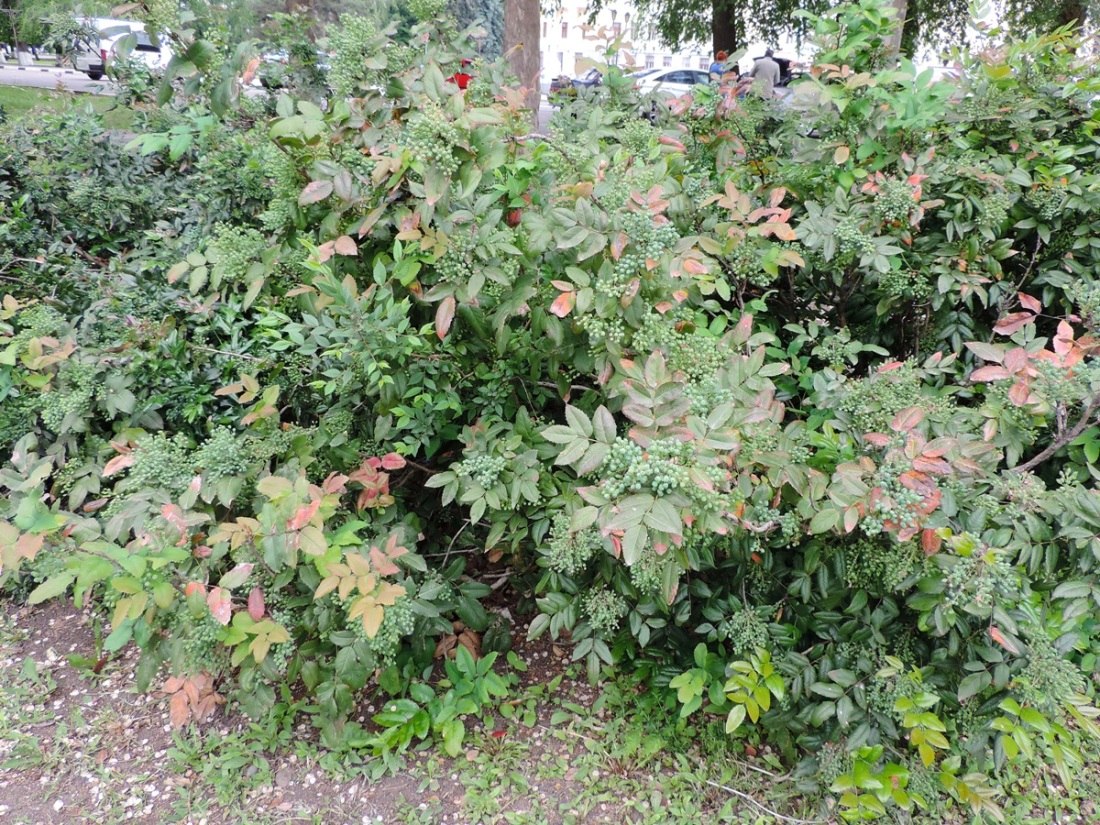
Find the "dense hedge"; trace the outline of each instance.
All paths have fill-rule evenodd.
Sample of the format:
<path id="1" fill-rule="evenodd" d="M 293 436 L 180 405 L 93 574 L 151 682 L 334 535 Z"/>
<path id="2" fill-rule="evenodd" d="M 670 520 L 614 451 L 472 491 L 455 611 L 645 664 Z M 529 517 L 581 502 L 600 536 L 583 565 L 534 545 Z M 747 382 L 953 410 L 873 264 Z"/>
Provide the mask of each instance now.
<path id="1" fill-rule="evenodd" d="M 507 686 L 474 658 L 508 648 L 509 626 L 483 602 L 502 583 L 533 616 L 531 632 L 567 640 L 594 680 L 609 667 L 629 668 L 685 716 L 721 714 L 731 735 L 766 740 L 837 795 L 846 820 L 961 804 L 995 817 L 997 772 L 1008 762 L 1050 763 L 1069 784 L 1097 712 L 1091 702 L 1100 639 L 1097 324 L 1100 319 L 1100 150 L 1093 99 L 1100 84 L 1066 32 L 958 57 L 960 80 L 935 82 L 908 63 L 883 68 L 888 21 L 869 0 L 819 20 L 817 65 L 784 106 L 736 95 L 734 86 L 701 87 L 650 123 L 629 79 L 610 67 L 606 84 L 570 103 L 537 135 L 501 64 L 482 64 L 465 95 L 448 82 L 472 43 L 425 7 L 412 50 L 363 29 L 370 61 L 356 97 L 318 104 L 283 96 L 271 121 L 219 119 L 202 108 L 167 107 L 127 146 L 82 113 L 0 131 L 0 262 L 9 291 L 0 314 L 0 436 L 12 457 L 0 474 L 0 581 L 35 602 L 67 594 L 103 605 L 112 617 L 108 648 L 138 643 L 144 684 L 168 665 L 177 722 L 209 712 L 220 689 L 255 716 L 304 693 L 326 744 L 385 757 L 435 733 L 456 753 L 465 715 L 485 711 Z M 404 697 L 370 734 L 348 716 L 366 686 Z M 458 650 L 448 685 L 431 682 L 432 656 Z"/>

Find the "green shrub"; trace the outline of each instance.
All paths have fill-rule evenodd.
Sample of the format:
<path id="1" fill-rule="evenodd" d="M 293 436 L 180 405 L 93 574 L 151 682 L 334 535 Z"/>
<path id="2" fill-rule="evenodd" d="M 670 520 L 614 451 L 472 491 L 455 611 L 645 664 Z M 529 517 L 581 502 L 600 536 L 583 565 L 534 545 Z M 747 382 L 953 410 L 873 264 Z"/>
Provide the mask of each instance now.
<path id="1" fill-rule="evenodd" d="M 501 64 L 481 65 L 466 95 L 446 80 L 472 52 L 469 36 L 430 19 L 412 30 L 423 49 L 390 72 L 381 35 L 375 76 L 339 75 L 355 96 L 318 104 L 283 96 L 273 121 L 249 132 L 196 109 L 134 142 L 125 162 L 164 170 L 180 194 L 175 219 L 129 223 L 130 243 L 90 277 L 94 288 L 56 308 L 45 292 L 8 296 L 0 320 L 1 433 L 14 448 L 0 510 L 2 576 L 34 579 L 33 603 L 72 592 L 111 611 L 110 649 L 135 640 L 146 684 L 165 661 L 176 674 L 216 673 L 246 710 L 262 715 L 283 691 L 305 691 L 326 744 L 386 756 L 432 734 L 455 753 L 461 714 L 482 713 L 502 684 L 457 710 L 423 684 L 437 650 L 506 648 L 507 628 L 483 606 L 486 568 L 500 563 L 534 616 L 530 631 L 567 641 L 594 681 L 610 666 L 627 667 L 692 713 L 726 716 L 731 735 L 767 738 L 802 775 L 826 776 L 846 820 L 959 804 L 995 816 L 998 775 L 1010 761 L 1051 766 L 1069 784 L 1094 721 L 1100 504 L 1095 488 L 1100 378 L 1096 357 L 1100 150 L 1091 103 L 1098 83 L 1064 31 L 963 60 L 959 84 L 876 64 L 890 24 L 869 0 L 819 20 L 819 64 L 784 107 L 703 86 L 646 124 L 630 84 L 611 70 L 601 101 L 582 95 L 536 137 Z M 74 220 L 75 202 L 46 200 L 5 214 L 0 232 L 49 232 L 48 220 L 67 226 L 73 245 L 108 242 L 109 225 Z M 404 697 L 376 737 L 348 720 L 358 693 L 369 685 Z M 462 657 L 447 673 L 483 685 L 488 674 Z M 234 182 L 232 197 L 214 197 L 218 176 Z"/>

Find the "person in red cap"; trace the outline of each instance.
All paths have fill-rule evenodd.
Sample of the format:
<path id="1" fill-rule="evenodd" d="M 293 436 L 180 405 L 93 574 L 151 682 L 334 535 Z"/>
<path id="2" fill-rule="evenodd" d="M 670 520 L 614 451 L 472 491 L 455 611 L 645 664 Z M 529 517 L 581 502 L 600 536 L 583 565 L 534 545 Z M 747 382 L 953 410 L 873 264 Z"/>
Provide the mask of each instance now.
<path id="1" fill-rule="evenodd" d="M 728 58 L 728 54 L 724 50 L 716 52 L 715 59 L 708 70 L 712 80 L 719 80 L 725 72 L 725 63 Z"/>

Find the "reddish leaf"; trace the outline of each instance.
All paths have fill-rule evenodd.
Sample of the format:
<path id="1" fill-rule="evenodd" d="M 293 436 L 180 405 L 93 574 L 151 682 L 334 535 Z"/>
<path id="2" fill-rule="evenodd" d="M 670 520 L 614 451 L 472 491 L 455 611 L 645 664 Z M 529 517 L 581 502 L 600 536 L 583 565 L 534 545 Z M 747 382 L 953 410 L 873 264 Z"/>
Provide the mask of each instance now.
<path id="1" fill-rule="evenodd" d="M 399 454 L 391 452 L 381 458 L 381 467 L 386 470 L 391 471 L 400 469 L 406 466 L 406 460 Z"/>
<path id="2" fill-rule="evenodd" d="M 436 333 L 439 339 L 443 340 L 446 336 L 452 324 L 454 318 L 456 307 L 456 302 L 454 296 L 446 296 L 437 309 L 435 321 Z"/>
<path id="3" fill-rule="evenodd" d="M 349 477 L 345 475 L 332 471 L 322 484 L 322 490 L 327 494 L 339 494 L 345 492 L 345 484 L 349 481 Z"/>
<path id="4" fill-rule="evenodd" d="M 879 375 L 880 374 L 898 369 L 904 366 L 905 362 L 899 361 L 893 361 L 895 362 L 890 362 L 879 367 L 876 371 Z"/>
<path id="5" fill-rule="evenodd" d="M 187 584 L 185 588 L 184 594 L 188 597 L 195 593 L 205 594 L 206 590 L 205 585 L 199 582 L 193 581 Z"/>
<path id="6" fill-rule="evenodd" d="M 297 510 L 292 518 L 288 520 L 287 525 L 288 529 L 292 531 L 299 531 L 311 522 L 319 509 L 321 502 L 319 498 L 307 505 L 301 507 Z"/>
<path id="7" fill-rule="evenodd" d="M 317 254 L 318 260 L 323 263 L 330 259 L 333 255 L 335 251 L 335 244 L 333 241 L 329 241 L 322 244 L 318 247 Z"/>
<path id="8" fill-rule="evenodd" d="M 1011 653 L 1015 655 L 1020 655 L 1020 649 L 1010 640 L 1004 636 L 997 626 L 990 626 L 989 630 L 989 634 L 992 639 Z"/>
<path id="9" fill-rule="evenodd" d="M 973 372 L 970 377 L 972 382 L 985 382 L 1003 380 L 1011 377 L 1010 373 L 1003 367 L 995 365 L 990 365 L 978 369 Z"/>
<path id="10" fill-rule="evenodd" d="M 942 540 L 937 531 L 933 529 L 926 529 L 922 531 L 921 542 L 922 548 L 926 556 L 931 556 L 937 553 L 940 549 L 942 545 Z"/>
<path id="11" fill-rule="evenodd" d="M 173 728 L 178 729 L 182 728 L 190 718 L 191 714 L 188 698 L 183 691 L 178 691 L 171 697 L 169 708 L 170 722 Z"/>
<path id="12" fill-rule="evenodd" d="M 576 292 L 565 292 L 560 295 L 554 301 L 550 309 L 551 313 L 560 318 L 565 318 L 572 310 L 576 303 Z"/>
<path id="13" fill-rule="evenodd" d="M 223 589 L 230 590 L 243 584 L 247 579 L 254 567 L 254 563 L 242 563 L 237 565 L 231 570 L 221 577 L 219 584 L 219 589 Z"/>
<path id="14" fill-rule="evenodd" d="M 623 232 L 620 231 L 613 240 L 610 248 L 613 259 L 618 261 L 621 257 L 628 239 L 627 235 Z"/>
<path id="15" fill-rule="evenodd" d="M 1022 292 L 1017 294 L 1022 306 L 1036 314 L 1041 312 L 1042 308 L 1042 303 L 1037 299 Z"/>
<path id="16" fill-rule="evenodd" d="M 1001 319 L 994 326 L 994 331 L 1002 335 L 1010 335 L 1021 329 L 1034 319 L 1034 314 L 1029 312 L 1020 312 L 1010 314 Z"/>
<path id="17" fill-rule="evenodd" d="M 103 477 L 108 477 L 132 466 L 136 457 L 132 454 L 120 455 L 107 462 L 103 471 Z"/>
<path id="18" fill-rule="evenodd" d="M 692 258 L 684 259 L 683 266 L 684 270 L 693 275 L 701 275 L 706 274 L 707 270 L 705 266 L 700 262 Z"/>
<path id="19" fill-rule="evenodd" d="M 265 603 L 262 590 L 258 585 L 252 589 L 248 598 L 248 615 L 255 621 L 260 621 L 265 613 Z"/>
<path id="20" fill-rule="evenodd" d="M 897 432 L 910 432 L 923 420 L 925 413 L 920 407 L 909 407 L 899 412 L 895 417 L 891 423 L 891 429 Z"/>
<path id="21" fill-rule="evenodd" d="M 303 189 L 298 198 L 298 203 L 303 206 L 319 202 L 330 195 L 333 190 L 333 182 L 329 180 L 312 181 Z"/>
<path id="22" fill-rule="evenodd" d="M 1016 406 L 1021 407 L 1027 404 L 1030 393 L 1028 385 L 1023 382 L 1016 382 L 1010 389 L 1008 393 L 1010 401 Z"/>
<path id="23" fill-rule="evenodd" d="M 222 625 L 228 625 L 232 615 L 232 611 L 230 594 L 220 587 L 214 587 L 207 596 L 207 603 L 214 618 Z"/>
<path id="24" fill-rule="evenodd" d="M 890 443 L 891 438 L 887 435 L 879 433 L 868 433 L 863 436 L 864 440 L 869 443 L 880 448 L 885 447 Z"/>
<path id="25" fill-rule="evenodd" d="M 913 460 L 913 468 L 918 471 L 942 475 L 950 474 L 951 468 L 947 462 L 940 458 L 923 456 L 922 455 Z"/>
<path id="26" fill-rule="evenodd" d="M 356 256 L 358 252 L 357 244 L 349 235 L 342 235 L 335 240 L 334 245 L 335 252 L 340 255 L 347 256 Z"/>

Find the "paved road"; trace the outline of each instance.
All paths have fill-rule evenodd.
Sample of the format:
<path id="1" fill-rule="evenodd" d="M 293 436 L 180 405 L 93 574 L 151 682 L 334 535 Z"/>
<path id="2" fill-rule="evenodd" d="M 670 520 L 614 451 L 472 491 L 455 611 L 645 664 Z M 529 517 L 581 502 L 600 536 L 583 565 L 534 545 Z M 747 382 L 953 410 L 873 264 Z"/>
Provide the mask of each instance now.
<path id="1" fill-rule="evenodd" d="M 30 67 L 18 67 L 10 63 L 0 65 L 0 85 L 5 85 L 52 89 L 59 89 L 80 93 L 114 95 L 113 84 L 103 79 L 99 81 L 91 81 L 85 74 L 76 72 L 70 69 L 61 69 L 39 65 Z"/>

